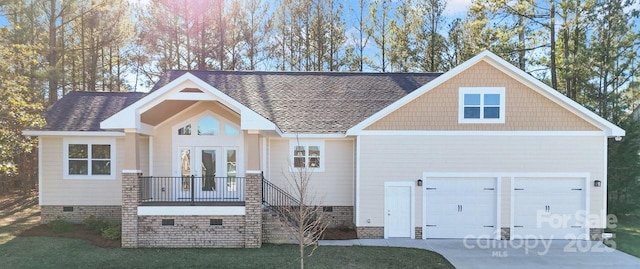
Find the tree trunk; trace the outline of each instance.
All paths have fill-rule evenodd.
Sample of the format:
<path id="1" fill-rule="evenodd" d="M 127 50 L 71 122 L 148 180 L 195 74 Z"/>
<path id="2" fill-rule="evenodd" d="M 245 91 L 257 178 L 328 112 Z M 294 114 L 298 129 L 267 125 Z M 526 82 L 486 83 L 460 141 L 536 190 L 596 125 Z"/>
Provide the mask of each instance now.
<path id="1" fill-rule="evenodd" d="M 556 89 L 558 88 L 556 64 L 556 43 L 555 38 L 556 40 L 555 33 L 555 0 L 551 0 L 550 15 L 550 66 L 551 80 L 552 88 Z"/>
<path id="2" fill-rule="evenodd" d="M 522 71 L 526 70 L 525 53 L 525 25 L 524 16 L 522 15 L 518 15 L 518 24 L 519 28 L 518 33 L 518 59 L 519 67 Z"/>
<path id="3" fill-rule="evenodd" d="M 224 14 L 223 9 L 224 7 L 223 0 L 218 0 L 219 19 L 218 24 L 220 42 L 219 45 L 219 58 L 220 70 L 224 70 L 224 61 L 225 57 L 224 57 L 225 35 L 225 22 L 223 18 Z"/>
<path id="4" fill-rule="evenodd" d="M 363 42 L 364 24 L 364 15 L 363 17 L 364 11 L 364 0 L 360 0 L 359 5 L 360 3 L 360 19 L 359 24 L 360 22 L 359 37 L 359 71 L 362 72 L 363 70 L 363 64 L 364 60 L 363 56 L 364 46 Z"/>
<path id="5" fill-rule="evenodd" d="M 49 63 L 48 65 L 49 69 L 48 80 L 48 99 L 50 105 L 56 102 L 58 98 L 58 92 L 57 94 L 58 86 L 57 64 L 58 62 L 57 39 L 56 14 L 56 0 L 49 0 L 50 7 L 49 22 L 49 52 L 48 59 Z"/>
<path id="6" fill-rule="evenodd" d="M 86 44 L 85 46 L 86 41 L 85 32 L 85 21 L 84 19 L 85 15 L 84 8 L 84 4 L 82 9 L 81 24 L 81 71 L 80 69 L 82 82 L 81 84 L 82 86 L 82 90 L 85 91 L 87 86 L 86 79 L 86 57 L 85 52 Z"/>
<path id="7" fill-rule="evenodd" d="M 567 25 L 563 31 L 563 42 L 564 66 L 566 95 L 571 99 L 575 100 L 576 97 L 573 95 L 572 86 L 573 68 L 570 67 L 570 62 L 569 57 L 570 59 L 569 36 L 569 29 Z"/>

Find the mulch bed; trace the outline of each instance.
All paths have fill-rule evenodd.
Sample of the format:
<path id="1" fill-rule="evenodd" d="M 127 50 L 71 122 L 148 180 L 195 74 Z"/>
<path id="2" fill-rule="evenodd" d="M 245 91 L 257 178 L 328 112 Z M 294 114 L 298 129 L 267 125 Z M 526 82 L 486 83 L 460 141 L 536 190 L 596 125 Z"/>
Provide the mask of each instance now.
<path id="1" fill-rule="evenodd" d="M 354 229 L 342 228 L 333 228 L 329 229 L 329 228 L 324 231 L 322 238 L 324 240 L 342 240 L 357 239 L 356 231 Z"/>
<path id="2" fill-rule="evenodd" d="M 91 241 L 94 245 L 99 247 L 106 248 L 117 248 L 121 247 L 121 240 L 109 240 L 104 238 L 97 232 L 88 228 L 84 225 L 78 224 L 73 224 L 70 232 L 62 233 L 54 233 L 49 226 L 45 224 L 41 224 L 24 231 L 18 235 L 22 237 L 37 236 L 60 237 L 78 239 L 83 239 Z"/>
<path id="3" fill-rule="evenodd" d="M 18 236 L 24 237 L 35 236 L 61 237 L 65 238 L 82 239 L 91 241 L 95 246 L 105 248 L 117 248 L 121 247 L 121 240 L 109 240 L 104 238 L 97 232 L 88 228 L 84 225 L 80 224 L 73 224 L 70 232 L 62 233 L 54 233 L 50 227 L 44 223 L 21 232 Z M 326 229 L 322 237 L 323 240 L 341 240 L 356 239 L 356 233 L 354 229 L 336 228 L 332 228 L 330 229 Z"/>

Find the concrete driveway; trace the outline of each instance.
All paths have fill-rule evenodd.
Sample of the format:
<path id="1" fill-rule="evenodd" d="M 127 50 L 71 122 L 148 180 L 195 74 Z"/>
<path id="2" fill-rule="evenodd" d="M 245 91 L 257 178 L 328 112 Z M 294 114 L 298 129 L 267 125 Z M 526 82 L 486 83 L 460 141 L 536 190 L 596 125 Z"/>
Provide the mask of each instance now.
<path id="1" fill-rule="evenodd" d="M 354 245 L 403 247 L 416 248 L 430 250 L 441 254 L 457 268 L 461 269 L 468 268 L 593 268 L 640 268 L 640 259 L 622 252 L 609 248 L 597 241 L 549 240 L 487 240 L 483 239 L 475 240 L 435 239 L 424 240 L 406 239 L 361 239 L 353 240 L 332 241 L 328 240 L 321 241 L 319 245 L 330 245 L 345 246 Z"/>

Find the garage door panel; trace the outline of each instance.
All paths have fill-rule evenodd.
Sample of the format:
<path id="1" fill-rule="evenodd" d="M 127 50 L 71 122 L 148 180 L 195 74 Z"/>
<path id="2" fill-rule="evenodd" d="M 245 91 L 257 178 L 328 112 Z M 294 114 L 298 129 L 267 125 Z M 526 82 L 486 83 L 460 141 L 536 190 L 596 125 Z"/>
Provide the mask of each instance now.
<path id="1" fill-rule="evenodd" d="M 574 238 L 579 237 L 585 233 L 585 224 L 583 219 L 578 219 L 579 213 L 584 212 L 586 204 L 585 178 L 515 178 L 513 186 L 513 221 L 512 238 L 533 238 L 546 239 L 550 238 L 557 239 Z"/>
<path id="2" fill-rule="evenodd" d="M 425 216 L 426 220 L 424 232 L 426 238 L 463 238 L 470 236 L 488 238 L 495 238 L 496 228 L 496 211 L 497 201 L 496 178 L 425 178 Z"/>

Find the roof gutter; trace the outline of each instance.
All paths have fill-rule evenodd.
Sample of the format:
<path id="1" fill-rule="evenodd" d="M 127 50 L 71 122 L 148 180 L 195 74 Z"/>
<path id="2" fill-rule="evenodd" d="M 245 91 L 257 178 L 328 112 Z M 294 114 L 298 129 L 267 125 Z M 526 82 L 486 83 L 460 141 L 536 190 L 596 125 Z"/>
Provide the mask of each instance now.
<path id="1" fill-rule="evenodd" d="M 123 137 L 125 136 L 124 132 L 108 131 L 58 131 L 36 130 L 24 130 L 21 135 L 28 136 L 81 136 L 104 137 Z"/>

